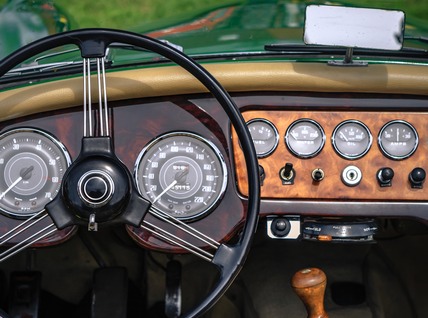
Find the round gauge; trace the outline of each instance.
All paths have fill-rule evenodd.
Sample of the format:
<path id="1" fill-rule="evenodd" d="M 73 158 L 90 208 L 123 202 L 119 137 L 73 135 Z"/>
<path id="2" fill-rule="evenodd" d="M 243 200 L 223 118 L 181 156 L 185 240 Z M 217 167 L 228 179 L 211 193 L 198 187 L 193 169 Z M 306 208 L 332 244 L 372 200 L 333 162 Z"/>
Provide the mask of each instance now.
<path id="1" fill-rule="evenodd" d="M 276 128 L 270 121 L 263 119 L 254 119 L 247 122 L 247 126 L 251 135 L 256 151 L 258 157 L 261 158 L 265 157 L 271 154 L 276 148 L 278 144 L 279 137 L 278 132 Z"/>
<path id="2" fill-rule="evenodd" d="M 384 125 L 381 130 L 378 137 L 378 141 L 381 151 L 389 158 L 398 160 L 407 158 L 411 156 L 416 150 L 419 142 L 418 135 L 416 129 L 409 123 L 405 121 L 399 120 L 394 120 Z"/>
<path id="3" fill-rule="evenodd" d="M 356 120 L 348 120 L 341 123 L 337 126 L 333 132 L 332 137 L 332 143 L 335 150 L 338 154 L 347 159 L 355 159 L 360 158 L 366 154 L 369 150 L 372 144 L 372 136 L 367 126 L 361 122 Z"/>
<path id="4" fill-rule="evenodd" d="M 59 191 L 62 179 L 65 172 L 71 161 L 70 157 L 66 149 L 60 142 L 50 135 L 42 131 L 29 128 L 22 128 L 9 131 L 0 136 L 0 176 L 0 209 L 7 214 L 15 216 L 26 216 L 34 214 L 44 209 L 45 205 L 53 199 Z"/>
<path id="5" fill-rule="evenodd" d="M 213 143 L 197 135 L 184 132 L 175 132 L 158 137 L 141 151 L 136 161 L 134 174 L 139 192 L 157 208 L 166 213 L 183 220 L 189 220 L 197 218 L 211 211 L 223 194 L 227 183 L 227 169 L 223 158 L 220 152 Z"/>
<path id="6" fill-rule="evenodd" d="M 310 158 L 316 156 L 322 149 L 325 143 L 325 134 L 322 128 L 316 121 L 309 119 L 299 119 L 291 124 L 288 128 L 286 132 L 285 139 L 286 144 L 289 150 L 295 155 L 301 158 Z"/>

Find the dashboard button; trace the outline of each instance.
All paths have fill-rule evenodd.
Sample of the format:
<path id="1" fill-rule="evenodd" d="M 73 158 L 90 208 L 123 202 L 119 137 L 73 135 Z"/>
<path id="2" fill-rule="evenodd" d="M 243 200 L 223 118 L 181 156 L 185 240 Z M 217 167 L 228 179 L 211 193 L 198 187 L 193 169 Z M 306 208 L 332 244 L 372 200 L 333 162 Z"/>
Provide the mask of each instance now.
<path id="1" fill-rule="evenodd" d="M 419 167 L 415 168 L 414 168 L 409 175 L 409 179 L 412 188 L 422 188 L 424 182 L 426 177 L 426 173 L 424 169 Z"/>

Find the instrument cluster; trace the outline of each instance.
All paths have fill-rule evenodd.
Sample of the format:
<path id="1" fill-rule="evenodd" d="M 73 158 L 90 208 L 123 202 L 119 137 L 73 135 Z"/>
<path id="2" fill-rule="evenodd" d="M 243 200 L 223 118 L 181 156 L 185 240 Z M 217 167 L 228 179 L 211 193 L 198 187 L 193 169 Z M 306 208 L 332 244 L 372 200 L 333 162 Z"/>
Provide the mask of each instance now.
<path id="1" fill-rule="evenodd" d="M 325 144 L 327 137 L 322 126 L 317 121 L 307 118 L 303 118 L 295 121 L 289 125 L 283 138 L 288 150 L 297 157 L 305 159 L 317 156 L 322 150 Z M 330 139 L 333 147 L 336 153 L 343 158 L 351 160 L 363 157 L 371 148 L 373 141 L 373 136 L 366 124 L 358 120 L 349 119 L 339 123 L 334 129 Z M 377 135 L 377 142 L 382 152 L 386 157 L 397 160 L 405 159 L 409 157 L 416 151 L 419 141 L 417 130 L 409 123 L 403 120 L 393 120 L 385 123 Z M 257 154 L 259 158 L 263 158 L 274 152 L 281 138 L 275 125 L 268 120 L 261 118 L 257 118 L 247 122 L 248 128 L 253 139 Z"/>
<path id="2" fill-rule="evenodd" d="M 262 199 L 314 199 L 337 200 L 428 200 L 428 192 L 424 186 L 428 167 L 425 158 L 428 151 L 428 143 L 424 142 L 428 137 L 428 132 L 424 123 L 427 119 L 427 113 L 397 112 L 330 111 L 290 110 L 248 110 L 242 113 L 254 142 L 260 167 L 260 176 L 262 183 Z M 238 191 L 245 196 L 247 186 L 244 173 L 242 157 L 238 147 L 234 147 L 235 160 L 238 182 Z"/>
<path id="3" fill-rule="evenodd" d="M 161 135 L 153 140 L 145 147 L 141 151 L 134 165 L 134 178 L 140 194 L 151 202 L 154 208 L 183 220 L 193 220 L 199 218 L 212 211 L 225 192 L 227 181 L 227 168 L 223 157 L 219 149 L 210 141 L 197 134 L 186 132 L 178 131 Z M 56 137 L 49 133 L 39 129 L 25 127 L 10 130 L 0 135 L 0 211 L 9 216 L 17 218 L 25 218 L 39 213 L 59 193 L 62 180 L 67 169 L 72 163 L 71 157 L 67 149 Z M 93 177 L 90 181 L 82 179 L 82 182 L 104 182 L 100 177 L 95 181 Z M 94 194 L 85 192 L 80 195 L 91 198 Z"/>

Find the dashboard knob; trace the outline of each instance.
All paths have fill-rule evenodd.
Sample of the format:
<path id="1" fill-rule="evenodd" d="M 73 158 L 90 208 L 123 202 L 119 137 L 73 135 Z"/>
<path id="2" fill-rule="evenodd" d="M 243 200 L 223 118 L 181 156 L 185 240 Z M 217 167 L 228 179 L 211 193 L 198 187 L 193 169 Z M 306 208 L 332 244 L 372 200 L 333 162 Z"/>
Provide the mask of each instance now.
<path id="1" fill-rule="evenodd" d="M 325 175 L 323 170 L 319 168 L 315 169 L 314 169 L 311 174 L 313 181 L 318 182 L 322 181 L 324 179 Z"/>
<path id="2" fill-rule="evenodd" d="M 279 217 L 274 219 L 271 225 L 271 230 L 275 237 L 284 237 L 289 234 L 290 230 L 291 230 L 291 226 L 290 221 L 285 218 Z"/>
<path id="3" fill-rule="evenodd" d="M 265 171 L 262 165 L 259 165 L 259 171 L 260 185 L 262 186 L 264 181 L 266 177 Z"/>
<path id="4" fill-rule="evenodd" d="M 422 188 L 424 182 L 426 177 L 426 173 L 424 169 L 423 168 L 417 167 L 418 168 L 414 168 L 409 175 L 409 179 L 412 188 Z"/>
<path id="5" fill-rule="evenodd" d="M 381 187 L 390 187 L 392 183 L 392 180 L 394 176 L 394 170 L 388 167 L 386 167 L 378 170 L 377 177 L 378 182 Z"/>

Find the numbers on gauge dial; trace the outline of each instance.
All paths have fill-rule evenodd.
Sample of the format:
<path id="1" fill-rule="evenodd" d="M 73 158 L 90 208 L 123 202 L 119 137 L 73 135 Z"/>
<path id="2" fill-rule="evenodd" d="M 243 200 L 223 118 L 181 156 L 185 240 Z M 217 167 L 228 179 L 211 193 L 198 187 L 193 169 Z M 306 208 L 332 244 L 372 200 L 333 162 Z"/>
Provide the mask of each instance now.
<path id="1" fill-rule="evenodd" d="M 38 212 L 44 209 L 45 205 L 53 199 L 59 191 L 63 175 L 71 162 L 70 157 L 65 147 L 57 140 L 52 136 L 40 130 L 28 128 L 21 128 L 6 132 L 0 136 L 0 174 L 3 178 L 0 181 L 0 207 L 1 211 L 12 216 L 27 216 Z"/>
<path id="2" fill-rule="evenodd" d="M 138 190 L 142 196 L 150 200 L 153 206 L 169 214 L 184 220 L 191 220 L 202 216 L 211 211 L 224 193 L 227 182 L 227 172 L 225 162 L 218 148 L 211 142 L 197 135 L 185 132 L 177 132 L 164 135 L 157 138 L 141 151 L 137 159 L 134 172 Z"/>
<path id="3" fill-rule="evenodd" d="M 380 147 L 385 156 L 389 157 L 389 158 L 398 160 L 407 158 L 411 156 L 416 150 L 418 146 L 419 141 L 417 132 L 415 128 L 409 123 L 405 121 L 401 120 L 396 120 L 389 122 L 383 126 L 379 134 L 378 141 Z"/>
<path id="4" fill-rule="evenodd" d="M 324 146 L 325 142 L 325 134 L 323 129 L 320 124 L 313 120 L 309 119 L 299 119 L 292 123 L 288 128 L 286 132 L 285 138 L 285 142 L 288 148 L 292 153 L 298 157 L 303 158 L 310 158 L 315 156 L 319 154 Z"/>
<path id="5" fill-rule="evenodd" d="M 247 126 L 251 135 L 256 151 L 258 158 L 262 158 L 266 157 L 272 153 L 276 148 L 278 144 L 279 140 L 279 135 L 277 130 L 275 126 L 269 121 L 261 118 L 256 118 L 258 119 L 253 119 L 247 122 Z"/>
<path id="6" fill-rule="evenodd" d="M 359 121 L 355 120 L 348 120 L 341 123 L 337 126 L 333 132 L 332 137 L 332 143 L 335 150 L 338 154 L 347 159 L 355 159 L 360 158 L 366 154 L 369 150 L 371 146 L 372 142 L 372 136 L 367 126 L 363 123 Z"/>

